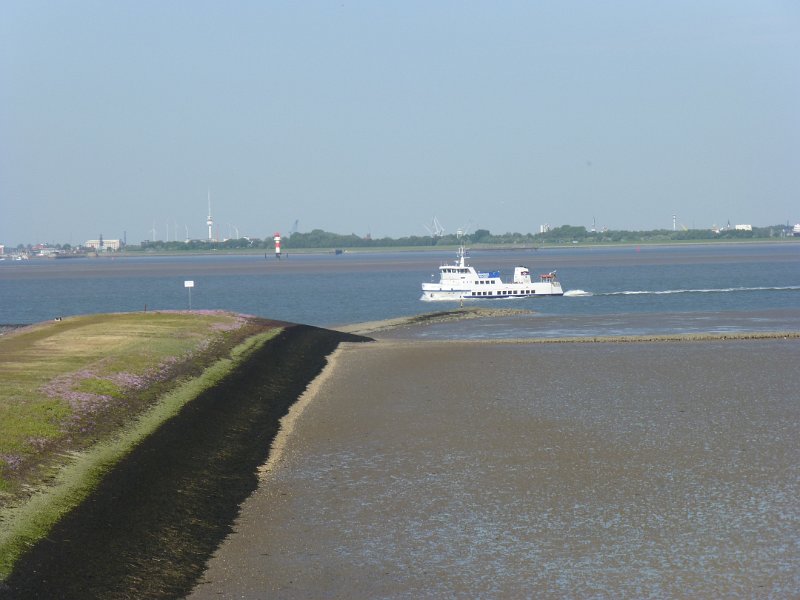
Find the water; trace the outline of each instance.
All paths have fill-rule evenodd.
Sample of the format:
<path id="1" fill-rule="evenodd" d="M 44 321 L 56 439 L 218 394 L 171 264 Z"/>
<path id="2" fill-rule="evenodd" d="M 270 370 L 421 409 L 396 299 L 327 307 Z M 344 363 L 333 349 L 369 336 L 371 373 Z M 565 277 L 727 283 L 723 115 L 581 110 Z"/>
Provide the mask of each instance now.
<path id="1" fill-rule="evenodd" d="M 327 326 L 413 315 L 458 306 L 452 303 L 427 303 L 419 301 L 421 281 L 430 280 L 440 263 L 452 261 L 454 252 L 420 252 L 291 255 L 280 261 L 258 255 L 127 256 L 64 260 L 0 261 L 0 324 L 25 324 L 78 314 L 188 308 L 228 310 L 288 321 Z M 800 330 L 800 243 L 642 247 L 586 248 L 472 252 L 470 263 L 482 270 L 499 268 L 508 278 L 517 264 L 526 264 L 536 273 L 556 269 L 566 292 L 565 297 L 474 301 L 470 305 L 535 310 L 534 316 L 495 320 L 478 326 L 474 323 L 444 324 L 427 329 L 426 335 L 444 336 L 607 335 L 673 332 Z M 188 279 L 195 282 L 191 291 L 183 286 Z"/>

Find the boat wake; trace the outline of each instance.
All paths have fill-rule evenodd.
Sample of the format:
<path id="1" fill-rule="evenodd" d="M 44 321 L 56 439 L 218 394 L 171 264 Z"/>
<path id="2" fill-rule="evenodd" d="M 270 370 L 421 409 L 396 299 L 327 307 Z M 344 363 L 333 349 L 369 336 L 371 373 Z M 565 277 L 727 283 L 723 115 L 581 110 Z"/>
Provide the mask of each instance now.
<path id="1" fill-rule="evenodd" d="M 569 290 L 564 292 L 563 297 L 583 297 L 592 296 L 593 293 L 583 290 L 578 289 L 576 290 Z"/>
<path id="2" fill-rule="evenodd" d="M 783 287 L 742 287 L 699 289 L 653 290 L 621 291 L 600 293 L 599 296 L 636 295 L 656 295 L 679 294 L 712 293 L 749 292 L 772 291 L 800 291 L 800 286 L 785 286 Z M 568 292 L 563 295 L 568 295 Z"/>

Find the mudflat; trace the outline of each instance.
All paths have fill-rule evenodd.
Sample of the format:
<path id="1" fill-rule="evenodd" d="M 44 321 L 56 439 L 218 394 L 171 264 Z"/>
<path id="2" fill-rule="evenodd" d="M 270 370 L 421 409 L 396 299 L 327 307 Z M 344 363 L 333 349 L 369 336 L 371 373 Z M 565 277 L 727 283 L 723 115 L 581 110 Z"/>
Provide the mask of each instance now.
<path id="1" fill-rule="evenodd" d="M 546 344 L 383 340 L 368 344 L 344 344 L 333 354 L 328 367 L 288 415 L 254 494 L 244 503 L 233 532 L 217 550 L 192 598 L 245 597 L 317 598 L 348 597 L 792 597 L 800 592 L 800 400 L 800 339 L 778 337 L 762 339 Z"/>

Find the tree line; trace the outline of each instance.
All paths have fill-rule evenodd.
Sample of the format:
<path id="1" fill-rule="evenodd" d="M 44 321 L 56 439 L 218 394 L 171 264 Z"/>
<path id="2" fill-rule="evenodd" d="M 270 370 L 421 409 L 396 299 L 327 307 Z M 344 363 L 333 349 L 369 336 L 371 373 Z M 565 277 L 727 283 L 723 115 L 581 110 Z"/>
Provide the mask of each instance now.
<path id="1" fill-rule="evenodd" d="M 282 239 L 282 248 L 287 252 L 294 249 L 335 249 L 454 246 L 462 242 L 462 236 L 470 245 L 509 245 L 538 247 L 549 244 L 581 244 L 683 242 L 687 241 L 740 240 L 770 239 L 792 237 L 792 227 L 785 225 L 777 225 L 741 230 L 730 228 L 714 231 L 707 229 L 630 231 L 626 230 L 589 230 L 583 226 L 562 225 L 540 233 L 512 233 L 494 234 L 486 229 L 479 229 L 464 236 L 453 234 L 437 236 L 416 236 L 375 238 L 353 234 L 339 234 L 317 229 L 307 232 L 296 232 Z M 273 237 L 263 239 L 244 237 L 216 242 L 204 240 L 174 241 L 144 241 L 139 244 L 124 246 L 125 251 L 176 252 L 223 250 L 274 250 Z M 55 244 L 51 246 L 63 253 L 83 252 L 87 249 L 69 244 Z M 14 249 L 20 253 L 36 252 L 36 246 L 20 244 Z"/>
<path id="2" fill-rule="evenodd" d="M 496 245 L 508 244 L 538 246 L 550 244 L 590 243 L 594 244 L 615 243 L 640 243 L 727 240 L 745 240 L 790 237 L 792 233 L 791 227 L 780 225 L 764 227 L 754 227 L 750 230 L 723 229 L 717 232 L 708 229 L 630 231 L 626 230 L 589 230 L 583 226 L 562 225 L 540 233 L 516 233 L 492 234 L 488 229 L 479 229 L 463 237 L 471 244 Z M 339 234 L 318 229 L 307 232 L 296 232 L 281 241 L 283 251 L 295 249 L 330 249 L 451 246 L 461 243 L 461 236 L 454 234 L 438 236 L 409 236 L 397 238 L 386 237 L 380 238 L 365 237 L 354 234 Z M 223 250 L 252 249 L 273 250 L 274 240 L 270 237 L 265 239 L 251 238 L 230 239 L 218 242 L 200 240 L 163 242 L 159 241 L 146 241 L 137 247 L 128 246 L 128 250 L 174 251 Z"/>

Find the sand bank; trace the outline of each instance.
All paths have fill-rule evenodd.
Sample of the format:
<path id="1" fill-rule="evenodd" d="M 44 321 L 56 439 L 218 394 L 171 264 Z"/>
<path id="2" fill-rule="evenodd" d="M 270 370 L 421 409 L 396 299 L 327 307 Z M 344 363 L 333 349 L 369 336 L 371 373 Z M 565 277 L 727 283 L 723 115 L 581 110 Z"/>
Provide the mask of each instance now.
<path id="1" fill-rule="evenodd" d="M 799 341 L 795 335 L 757 339 L 619 343 L 551 344 L 514 343 L 394 342 L 342 346 L 282 441 L 280 459 L 263 472 L 259 488 L 245 503 L 233 532 L 218 550 L 192 597 L 528 597 L 716 597 L 793 596 L 800 590 L 800 554 L 797 549 L 800 485 Z"/>
<path id="2" fill-rule="evenodd" d="M 403 327 L 422 326 L 427 324 L 480 318 L 499 317 L 527 314 L 533 314 L 533 311 L 514 309 L 490 309 L 479 307 L 461 307 L 455 310 L 439 311 L 404 317 L 344 325 L 333 328 L 337 331 L 360 335 L 370 335 L 378 332 L 387 331 Z"/>
<path id="3" fill-rule="evenodd" d="M 473 307 L 466 307 L 405 317 L 345 325 L 334 329 L 346 333 L 371 336 L 381 339 L 413 339 L 423 341 L 418 338 L 405 338 L 394 335 L 399 332 L 410 332 L 426 330 L 431 325 L 442 324 L 474 319 L 500 319 L 528 315 L 535 315 L 534 311 L 515 309 L 504 309 Z M 639 342 L 660 342 L 761 339 L 781 339 L 800 338 L 800 331 L 749 331 L 743 332 L 727 331 L 723 333 L 694 333 L 688 332 L 661 334 L 587 336 L 538 337 L 531 335 L 519 338 L 504 336 L 500 338 L 466 340 L 456 338 L 455 343 L 520 343 L 524 344 L 537 343 L 575 343 L 612 342 L 616 343 Z"/>

